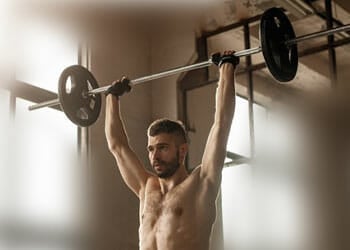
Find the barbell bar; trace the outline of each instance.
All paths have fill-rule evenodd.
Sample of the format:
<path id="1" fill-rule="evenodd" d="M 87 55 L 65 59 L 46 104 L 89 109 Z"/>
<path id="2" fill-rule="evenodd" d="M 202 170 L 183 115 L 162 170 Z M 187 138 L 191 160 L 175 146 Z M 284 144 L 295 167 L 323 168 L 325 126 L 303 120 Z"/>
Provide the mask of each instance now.
<path id="1" fill-rule="evenodd" d="M 286 44 L 284 45 L 288 46 L 299 43 L 300 42 L 316 38 L 324 36 L 329 36 L 333 34 L 350 30 L 350 24 L 342 26 L 341 26 L 327 30 L 322 31 L 308 34 L 294 38 L 295 39 L 290 39 L 284 43 Z"/>
<path id="2" fill-rule="evenodd" d="M 134 86 L 142 83 L 158 79 L 179 73 L 185 72 L 193 70 L 207 67 L 213 64 L 212 57 L 206 61 L 186 66 L 183 66 L 175 68 L 158 73 L 130 80 L 130 86 Z M 28 106 L 30 111 L 41 108 L 59 105 L 60 103 L 59 99 L 55 99 Z M 261 47 L 253 48 L 236 52 L 234 55 L 240 57 L 249 55 L 261 52 Z M 112 85 L 107 85 L 109 86 L 105 86 L 90 90 L 86 93 L 83 93 L 83 95 L 93 95 L 103 93 Z"/>
<path id="3" fill-rule="evenodd" d="M 296 37 L 292 26 L 289 20 L 282 10 L 277 8 L 271 8 L 263 13 L 260 23 L 260 40 L 261 46 L 235 52 L 233 56 L 240 57 L 247 56 L 262 52 L 267 66 L 269 70 L 276 80 L 283 82 L 291 81 L 295 76 L 298 64 L 297 43 L 319 37 L 326 36 L 345 31 L 350 30 L 350 25 L 346 25 L 318 32 L 307 34 L 302 36 Z M 63 71 L 60 77 L 59 84 L 58 99 L 51 100 L 29 106 L 29 111 L 51 106 L 61 105 L 63 110 L 70 119 L 76 124 L 80 126 L 89 126 L 97 120 L 100 111 L 101 101 L 100 93 L 104 93 L 111 85 L 102 87 L 98 87 L 97 82 L 91 72 L 81 66 L 75 65 L 67 68 Z M 175 68 L 162 72 L 130 80 L 130 85 L 132 86 L 179 73 L 207 67 L 214 64 L 213 57 L 205 61 L 190 65 Z M 73 88 L 73 93 L 66 93 L 66 82 L 69 76 L 73 77 L 75 82 Z M 75 105 L 79 103 L 82 107 Z M 70 106 L 75 106 L 72 110 Z M 75 101 L 74 98 L 80 99 Z M 91 120 L 88 116 L 92 116 Z"/>

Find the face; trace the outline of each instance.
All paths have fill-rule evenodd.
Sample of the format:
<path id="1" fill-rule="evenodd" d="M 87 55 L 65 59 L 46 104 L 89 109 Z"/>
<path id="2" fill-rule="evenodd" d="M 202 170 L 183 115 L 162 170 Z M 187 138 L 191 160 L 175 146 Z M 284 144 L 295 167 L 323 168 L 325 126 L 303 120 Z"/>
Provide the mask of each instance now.
<path id="1" fill-rule="evenodd" d="M 180 165 L 180 155 L 179 146 L 176 145 L 174 135 L 162 133 L 158 135 L 149 137 L 147 150 L 148 148 L 150 162 L 154 170 L 158 177 L 163 178 L 168 178 L 172 176 L 176 172 Z"/>

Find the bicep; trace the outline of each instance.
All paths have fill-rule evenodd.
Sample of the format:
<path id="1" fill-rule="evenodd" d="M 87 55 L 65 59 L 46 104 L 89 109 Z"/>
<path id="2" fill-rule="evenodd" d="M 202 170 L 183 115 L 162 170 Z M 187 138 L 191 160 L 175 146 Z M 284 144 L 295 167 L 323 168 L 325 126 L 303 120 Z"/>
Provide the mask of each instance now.
<path id="1" fill-rule="evenodd" d="M 134 152 L 130 147 L 124 147 L 117 150 L 112 150 L 112 153 L 114 156 L 122 177 L 127 186 L 139 197 L 141 190 L 143 190 L 146 184 L 147 180 L 151 175 L 145 168 L 137 156 Z"/>
<path id="2" fill-rule="evenodd" d="M 201 177 L 207 178 L 211 181 L 215 183 L 221 183 L 221 172 L 223 167 L 226 154 L 226 148 L 228 137 L 229 129 L 226 128 L 219 125 L 214 124 L 210 131 L 203 155 L 202 162 Z"/>

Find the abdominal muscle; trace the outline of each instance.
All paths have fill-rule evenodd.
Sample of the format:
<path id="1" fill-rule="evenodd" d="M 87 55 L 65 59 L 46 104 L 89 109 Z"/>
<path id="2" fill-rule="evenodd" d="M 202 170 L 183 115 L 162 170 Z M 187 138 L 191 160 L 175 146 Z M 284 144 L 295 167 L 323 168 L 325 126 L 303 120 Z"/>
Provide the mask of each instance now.
<path id="1" fill-rule="evenodd" d="M 197 246 L 200 245 L 196 235 L 194 227 L 188 226 L 184 227 L 179 225 L 182 221 L 176 221 L 167 219 L 166 216 L 159 218 L 158 222 L 152 227 L 146 222 L 140 225 L 140 250 L 158 250 L 162 249 L 167 250 L 184 249 L 182 250 L 191 249 L 201 249 Z"/>
<path id="2" fill-rule="evenodd" d="M 143 250 L 191 250 L 207 250 L 209 243 L 211 224 L 208 231 L 208 226 L 206 226 L 204 221 L 203 224 L 196 222 L 195 216 L 180 218 L 171 214 L 162 214 L 158 219 L 154 216 L 150 215 L 144 215 L 143 221 L 140 225 L 139 233 L 140 241 L 140 249 Z"/>

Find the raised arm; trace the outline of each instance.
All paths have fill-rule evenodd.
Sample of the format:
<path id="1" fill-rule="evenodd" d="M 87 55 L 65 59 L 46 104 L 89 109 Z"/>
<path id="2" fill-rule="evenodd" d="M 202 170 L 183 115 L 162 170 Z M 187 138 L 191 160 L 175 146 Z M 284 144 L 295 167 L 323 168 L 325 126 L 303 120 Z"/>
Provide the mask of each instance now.
<path id="1" fill-rule="evenodd" d="M 226 146 L 234 113 L 235 105 L 235 96 L 234 73 L 236 64 L 229 61 L 220 65 L 220 76 L 216 93 L 216 107 L 214 121 L 209 134 L 202 159 L 201 170 L 201 178 L 209 183 L 218 191 L 221 181 L 221 172 L 223 167 L 226 154 Z M 233 52 L 224 52 L 224 55 L 232 55 Z"/>
<path id="2" fill-rule="evenodd" d="M 124 128 L 120 113 L 120 109 L 118 97 L 113 95 L 116 94 L 112 92 L 112 94 L 108 94 L 106 98 L 106 107 L 105 128 L 105 132 L 109 148 L 109 149 L 115 158 L 122 177 L 125 182 L 130 189 L 140 198 L 141 191 L 145 189 L 144 188 L 147 180 L 150 175 L 146 170 L 143 165 L 129 145 L 128 138 Z"/>

